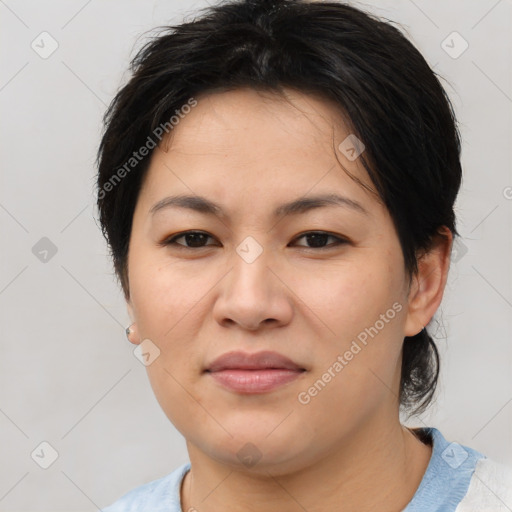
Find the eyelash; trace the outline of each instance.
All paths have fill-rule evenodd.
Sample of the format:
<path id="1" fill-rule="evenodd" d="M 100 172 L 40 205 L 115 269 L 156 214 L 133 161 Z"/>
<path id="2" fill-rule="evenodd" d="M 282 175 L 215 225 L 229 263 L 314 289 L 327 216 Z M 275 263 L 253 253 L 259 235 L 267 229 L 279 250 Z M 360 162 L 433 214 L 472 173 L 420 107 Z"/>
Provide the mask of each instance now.
<path id="1" fill-rule="evenodd" d="M 315 247 L 299 246 L 305 249 L 325 250 L 345 244 L 350 243 L 347 239 L 322 231 L 308 231 L 296 237 L 293 241 L 296 241 L 307 236 L 316 235 L 320 235 L 335 239 L 337 243 L 328 245 L 324 247 Z M 204 235 L 210 238 L 214 238 L 207 233 L 200 231 L 195 231 L 186 231 L 173 236 L 161 242 L 160 245 L 165 246 L 178 246 L 184 249 L 203 249 L 212 245 L 207 245 L 199 247 L 189 247 L 185 245 L 177 243 L 176 240 L 177 240 L 191 234 L 195 234 Z"/>

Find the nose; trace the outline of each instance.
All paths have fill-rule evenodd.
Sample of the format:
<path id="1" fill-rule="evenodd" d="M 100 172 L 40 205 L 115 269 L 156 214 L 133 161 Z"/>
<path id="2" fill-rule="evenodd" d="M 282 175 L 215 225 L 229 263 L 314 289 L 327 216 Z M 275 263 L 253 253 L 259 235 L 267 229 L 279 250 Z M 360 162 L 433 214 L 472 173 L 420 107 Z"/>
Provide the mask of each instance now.
<path id="1" fill-rule="evenodd" d="M 264 328 L 284 326 L 290 322 L 293 315 L 292 296 L 290 289 L 286 284 L 286 277 L 278 270 L 278 266 L 275 261 L 271 261 L 268 252 L 264 250 L 254 261 L 247 260 L 234 251 L 232 258 L 232 268 L 219 284 L 221 288 L 217 297 L 213 310 L 214 317 L 218 323 L 225 327 L 238 326 L 243 329 L 253 331 Z"/>

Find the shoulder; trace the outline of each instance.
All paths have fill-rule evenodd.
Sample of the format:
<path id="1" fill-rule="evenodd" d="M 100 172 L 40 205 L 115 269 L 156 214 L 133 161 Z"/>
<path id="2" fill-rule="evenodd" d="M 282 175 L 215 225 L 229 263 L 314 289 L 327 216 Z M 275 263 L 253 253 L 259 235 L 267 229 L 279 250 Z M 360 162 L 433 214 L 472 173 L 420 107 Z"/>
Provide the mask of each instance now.
<path id="1" fill-rule="evenodd" d="M 432 456 L 419 487 L 404 512 L 512 512 L 512 504 L 509 499 L 512 491 L 511 469 L 501 465 L 470 447 L 446 440 L 439 430 L 432 427 L 413 429 L 419 436 L 421 440 L 430 439 L 432 446 Z"/>
<path id="2" fill-rule="evenodd" d="M 108 507 L 101 509 L 105 512 L 141 512 L 145 511 L 157 512 L 161 511 L 170 512 L 181 512 L 180 495 L 180 491 L 181 483 L 185 474 L 190 468 L 190 463 L 186 463 L 176 469 L 171 473 L 161 478 L 142 485 L 128 492 Z"/>
<path id="3" fill-rule="evenodd" d="M 479 460 L 476 465 L 466 495 L 457 508 L 455 512 L 509 512 L 512 508 L 512 468 L 511 468 L 486 457 Z"/>

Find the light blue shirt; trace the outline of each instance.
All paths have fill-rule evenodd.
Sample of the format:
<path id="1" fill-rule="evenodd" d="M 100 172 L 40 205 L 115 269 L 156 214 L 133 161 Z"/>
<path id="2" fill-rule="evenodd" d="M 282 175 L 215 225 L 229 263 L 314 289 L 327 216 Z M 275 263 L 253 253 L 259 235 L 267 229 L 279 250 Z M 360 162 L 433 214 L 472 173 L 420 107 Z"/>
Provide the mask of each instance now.
<path id="1" fill-rule="evenodd" d="M 413 498 L 402 512 L 499 512 L 512 510 L 512 470 L 488 459 L 474 449 L 455 443 L 448 442 L 436 428 L 416 429 L 417 434 L 431 439 L 433 447 L 430 461 L 420 484 Z M 103 512 L 182 512 L 180 501 L 180 489 L 183 478 L 190 468 L 190 463 L 185 463 L 168 475 L 133 489 L 110 506 L 103 509 Z"/>

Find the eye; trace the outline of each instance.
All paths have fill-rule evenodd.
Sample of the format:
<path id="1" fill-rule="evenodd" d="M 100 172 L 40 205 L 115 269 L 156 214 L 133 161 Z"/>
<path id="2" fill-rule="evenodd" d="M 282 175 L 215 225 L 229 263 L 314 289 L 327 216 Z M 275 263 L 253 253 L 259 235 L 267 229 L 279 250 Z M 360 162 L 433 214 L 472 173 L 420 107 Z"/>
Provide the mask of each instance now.
<path id="1" fill-rule="evenodd" d="M 318 231 L 312 231 L 303 234 L 296 238 L 295 241 L 299 240 L 303 238 L 307 240 L 308 243 L 312 244 L 312 246 L 305 246 L 299 244 L 299 246 L 314 249 L 326 249 L 348 243 L 348 240 L 331 234 L 326 232 Z M 326 245 L 328 239 L 334 239 L 334 243 L 328 244 Z"/>
<path id="2" fill-rule="evenodd" d="M 213 237 L 204 232 L 198 231 L 186 231 L 173 236 L 163 241 L 160 245 L 165 246 L 170 246 L 172 245 L 190 249 L 207 247 L 214 244 L 206 244 L 207 239 L 213 239 Z M 305 239 L 309 245 L 295 244 L 300 247 L 304 247 L 310 249 L 326 249 L 348 243 L 348 240 L 331 234 L 326 232 L 318 231 L 312 231 L 303 234 L 295 238 L 294 242 L 301 239 Z M 334 239 L 333 243 L 327 244 L 328 239 Z M 183 239 L 185 244 L 177 241 Z"/>
<path id="3" fill-rule="evenodd" d="M 181 246 L 185 248 L 199 248 L 206 247 L 209 245 L 215 245 L 211 244 L 204 245 L 204 243 L 207 239 L 212 237 L 206 233 L 199 231 L 187 231 L 174 236 L 163 241 L 161 245 L 165 246 L 174 245 Z M 185 244 L 176 242 L 181 239 L 185 239 Z"/>

